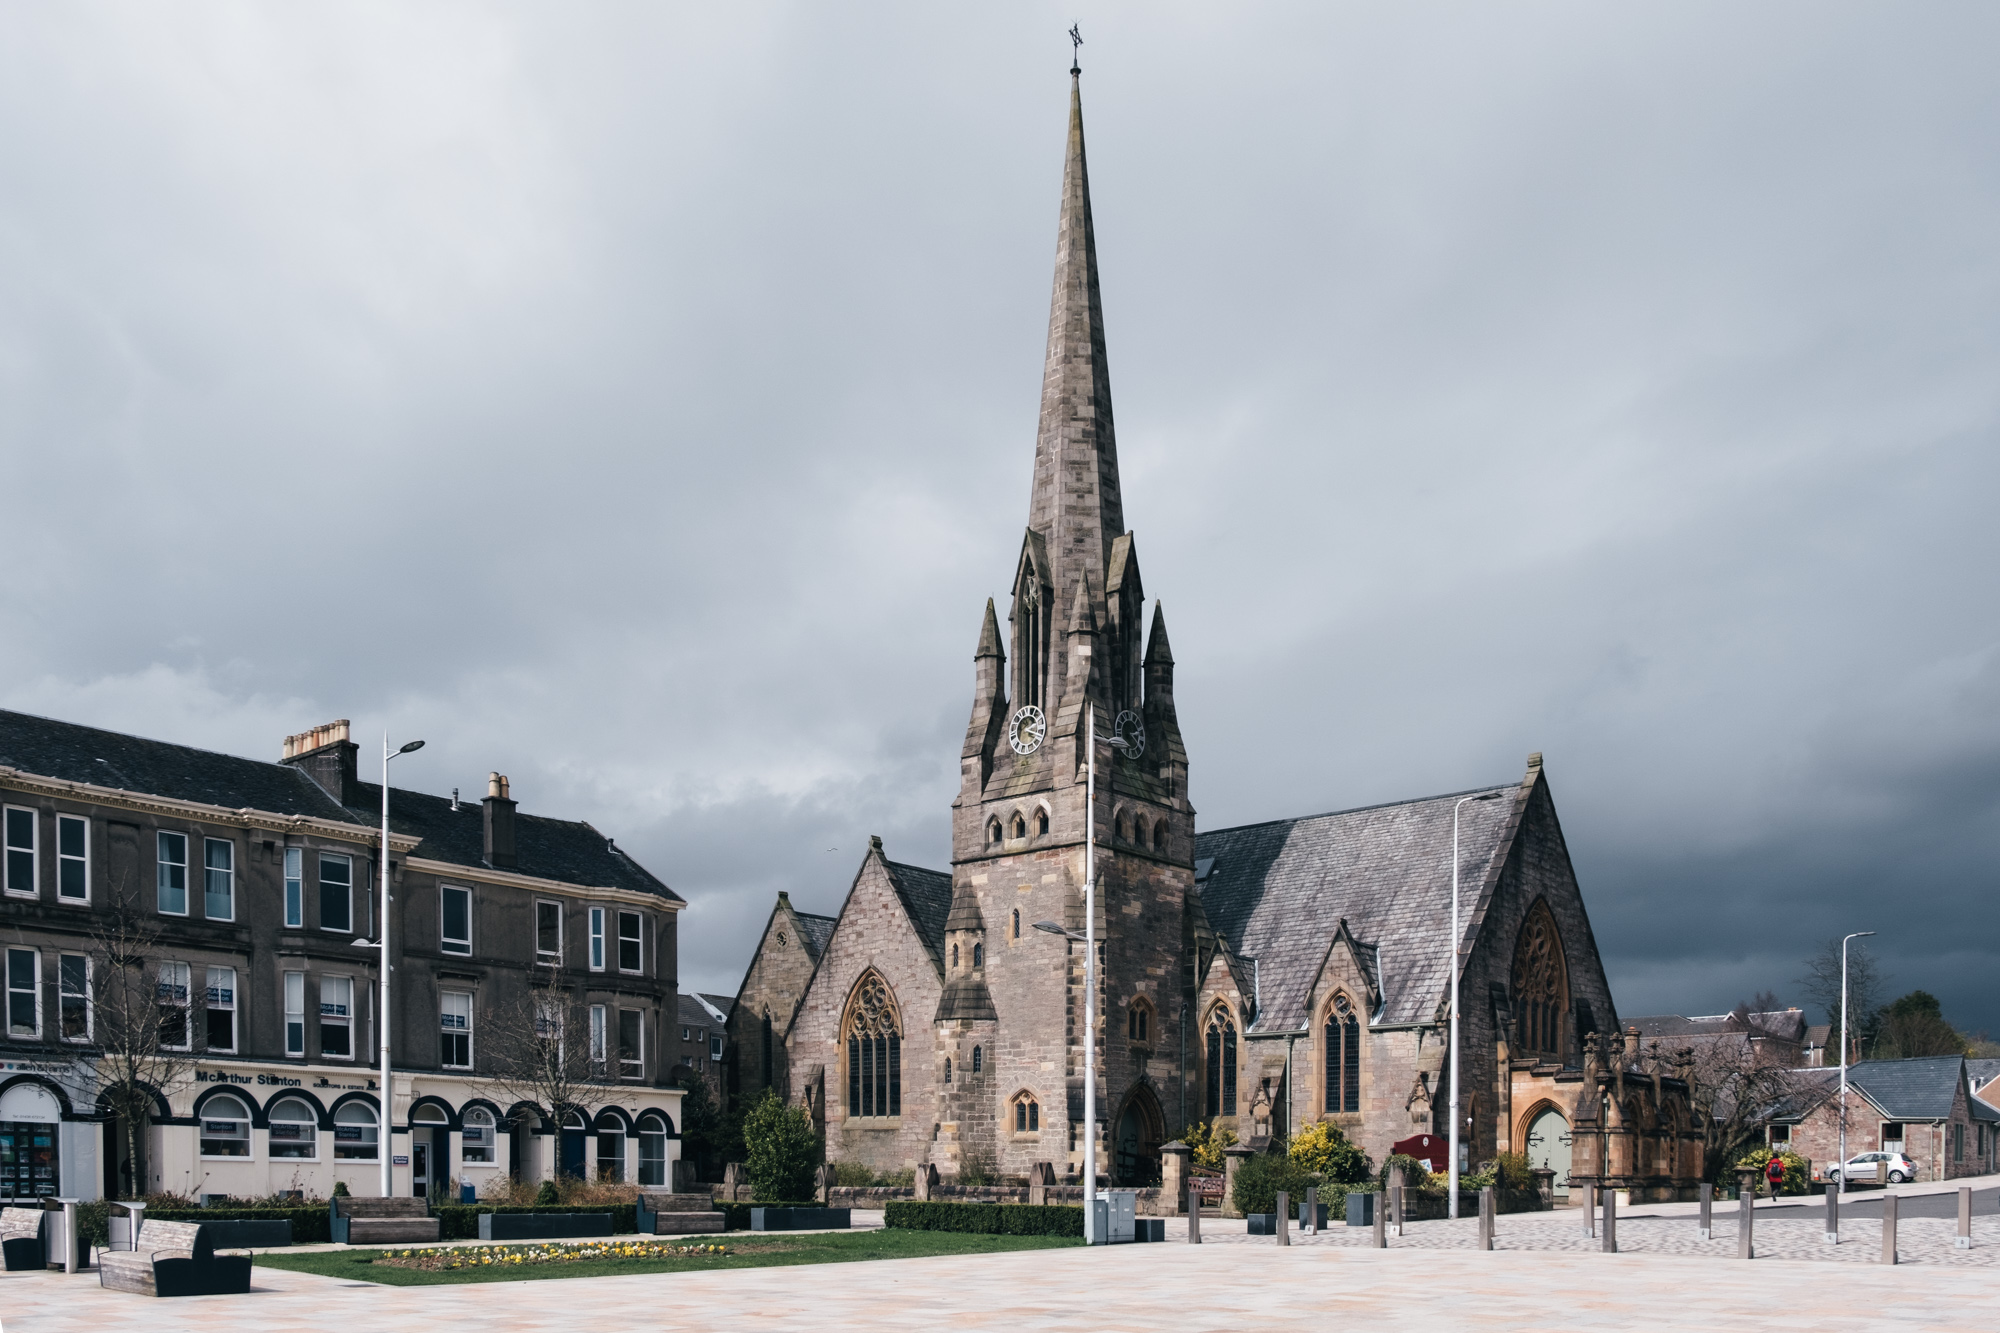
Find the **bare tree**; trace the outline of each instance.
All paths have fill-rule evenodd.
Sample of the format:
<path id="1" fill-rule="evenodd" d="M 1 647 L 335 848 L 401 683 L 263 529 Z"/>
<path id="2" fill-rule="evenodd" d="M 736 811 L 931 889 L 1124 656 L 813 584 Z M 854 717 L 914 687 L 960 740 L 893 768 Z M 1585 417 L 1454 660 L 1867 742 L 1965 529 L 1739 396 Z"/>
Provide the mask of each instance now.
<path id="1" fill-rule="evenodd" d="M 1655 1041 L 1648 1051 L 1655 1069 L 1686 1081 L 1696 1125 L 1703 1134 L 1704 1178 L 1711 1180 L 1763 1140 L 1765 1126 L 1776 1116 L 1803 1116 L 1831 1095 L 1829 1084 L 1821 1071 L 1793 1069 L 1764 1043 L 1751 1040 L 1753 1027 L 1745 1021 L 1738 1031 L 1710 1036 L 1677 1045 Z"/>
<path id="2" fill-rule="evenodd" d="M 117 1117 L 122 1125 L 133 1194 L 144 1193 L 147 1176 L 144 1147 L 157 1099 L 190 1076 L 204 1033 L 197 1031 L 192 973 L 160 959 L 161 931 L 151 918 L 136 911 L 129 888 L 114 889 L 109 913 L 92 926 L 90 1008 L 87 1021 L 96 1057 L 80 1059 L 75 1066 L 78 1086 Z"/>
<path id="3" fill-rule="evenodd" d="M 1851 1060 L 1860 1054 L 1854 1042 L 1838 1031 L 1842 1020 L 1842 945 L 1838 937 L 1829 939 L 1805 960 L 1806 973 L 1796 981 L 1809 1003 L 1818 1008 L 1836 1034 L 1836 1064 L 1839 1050 L 1847 1049 Z M 1879 1014 L 1885 1000 L 1888 980 L 1861 941 L 1849 944 L 1847 960 L 1848 1016 L 1855 1037 L 1874 1033 L 1879 1025 Z"/>
<path id="4" fill-rule="evenodd" d="M 501 1100 L 510 1103 L 528 1102 L 552 1117 L 557 1130 L 569 1112 L 582 1104 L 583 1089 L 607 1080 L 606 1032 L 592 1029 L 591 1014 L 573 987 L 565 984 L 558 968 L 550 964 L 531 974 L 529 986 L 490 1016 L 480 1045 L 489 1071 L 488 1083 Z"/>

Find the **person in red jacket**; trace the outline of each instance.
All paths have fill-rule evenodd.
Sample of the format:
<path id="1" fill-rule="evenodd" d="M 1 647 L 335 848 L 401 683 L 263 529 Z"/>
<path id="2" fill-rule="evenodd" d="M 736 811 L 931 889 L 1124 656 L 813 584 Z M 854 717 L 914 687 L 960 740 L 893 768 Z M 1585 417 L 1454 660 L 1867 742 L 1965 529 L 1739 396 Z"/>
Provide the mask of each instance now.
<path id="1" fill-rule="evenodd" d="M 1785 1165 L 1781 1157 L 1775 1154 L 1767 1162 L 1765 1173 L 1773 1199 L 1777 1198 L 1782 1190 L 1786 1172 Z"/>

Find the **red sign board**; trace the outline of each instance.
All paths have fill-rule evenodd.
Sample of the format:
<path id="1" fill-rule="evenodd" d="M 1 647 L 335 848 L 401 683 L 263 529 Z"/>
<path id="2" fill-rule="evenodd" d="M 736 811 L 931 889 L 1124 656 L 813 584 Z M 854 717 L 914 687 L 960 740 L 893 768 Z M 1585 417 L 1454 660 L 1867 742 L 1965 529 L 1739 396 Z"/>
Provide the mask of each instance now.
<path id="1" fill-rule="evenodd" d="M 1423 1163 L 1426 1170 L 1434 1174 L 1446 1172 L 1448 1164 L 1448 1140 L 1444 1137 L 1425 1134 L 1410 1137 L 1392 1144 L 1391 1154 L 1409 1156 Z"/>

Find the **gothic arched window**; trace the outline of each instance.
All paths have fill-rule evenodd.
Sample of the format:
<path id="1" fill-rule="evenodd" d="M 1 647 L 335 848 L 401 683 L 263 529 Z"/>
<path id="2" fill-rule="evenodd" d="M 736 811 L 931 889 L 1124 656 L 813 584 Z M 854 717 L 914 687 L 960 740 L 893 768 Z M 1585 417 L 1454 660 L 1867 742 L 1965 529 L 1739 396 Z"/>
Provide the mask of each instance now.
<path id="1" fill-rule="evenodd" d="M 1010 829 L 1010 836 L 1017 841 L 1027 838 L 1027 825 L 1021 814 L 1017 813 L 1012 818 Z"/>
<path id="2" fill-rule="evenodd" d="M 1002 841 L 1002 829 L 999 820 L 995 819 L 989 821 L 987 828 L 987 841 L 989 845 L 996 846 Z"/>
<path id="3" fill-rule="evenodd" d="M 1529 911 L 1518 940 L 1512 975 L 1512 989 L 1516 1009 L 1519 1053 L 1560 1058 L 1563 1054 L 1563 1019 L 1569 1007 L 1566 959 L 1556 923 L 1545 901 L 1538 899 Z"/>
<path id="4" fill-rule="evenodd" d="M 1218 1006 L 1211 1016 L 1206 1033 L 1206 1113 L 1208 1117 L 1236 1114 L 1237 1088 L 1237 1032 L 1227 1008 Z"/>
<path id="5" fill-rule="evenodd" d="M 878 973 L 869 972 L 858 982 L 843 1026 L 847 1056 L 848 1116 L 892 1117 L 901 1115 L 901 1027 L 892 991 Z"/>
<path id="6" fill-rule="evenodd" d="M 943 1072 L 943 1080 L 945 1084 L 951 1084 L 953 1081 L 953 1063 L 950 1057 L 946 1057 L 944 1061 Z"/>
<path id="7" fill-rule="evenodd" d="M 1161 819 L 1154 825 L 1152 839 L 1152 848 L 1156 851 L 1166 851 L 1168 835 L 1168 826 L 1165 820 Z"/>
<path id="8" fill-rule="evenodd" d="M 1144 997 L 1137 997 L 1128 1006 L 1128 1038 L 1131 1042 L 1144 1044 L 1151 1042 L 1152 1016 L 1152 1006 Z"/>
<path id="9" fill-rule="evenodd" d="M 1359 1021 L 1346 995 L 1337 993 L 1328 1009 L 1324 1025 L 1324 1111 L 1330 1113 L 1359 1112 L 1361 1063 L 1361 1035 Z"/>
<path id="10" fill-rule="evenodd" d="M 1126 813 L 1121 811 L 1116 814 L 1114 821 L 1114 837 L 1116 841 L 1131 841 L 1131 822 Z"/>
<path id="11" fill-rule="evenodd" d="M 955 970 L 959 964 L 959 944 L 953 943 L 950 948 L 950 966 Z"/>
<path id="12" fill-rule="evenodd" d="M 972 950 L 972 968 L 977 969 L 983 968 L 983 943 L 974 943 Z"/>
<path id="13" fill-rule="evenodd" d="M 1045 836 L 1049 829 L 1049 815 L 1047 809 L 1041 809 L 1036 812 L 1035 819 L 1035 832 L 1037 836 Z"/>
<path id="14" fill-rule="evenodd" d="M 1014 909 L 1012 913 L 1011 930 L 1012 938 L 1017 939 L 1021 938 L 1021 915 L 1019 909 Z"/>
<path id="15" fill-rule="evenodd" d="M 976 1074 L 981 1072 L 983 1067 L 983 1054 L 981 1046 L 974 1046 L 972 1056 L 972 1072 Z"/>

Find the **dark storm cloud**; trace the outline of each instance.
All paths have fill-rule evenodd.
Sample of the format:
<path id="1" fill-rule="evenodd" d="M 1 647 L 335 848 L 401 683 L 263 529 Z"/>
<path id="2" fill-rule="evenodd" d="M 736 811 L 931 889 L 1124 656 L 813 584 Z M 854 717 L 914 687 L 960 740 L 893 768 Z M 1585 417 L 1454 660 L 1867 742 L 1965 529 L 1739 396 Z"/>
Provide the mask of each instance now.
<path id="1" fill-rule="evenodd" d="M 687 896 L 683 984 L 730 989 L 776 892 L 834 911 L 872 832 L 900 858 L 942 865 L 981 606 L 1003 586 L 1026 506 L 1060 167 L 1068 10 L 424 6 L 299 9 L 15 7 L 0 14 L 0 525 L 0 704 L 273 757 L 282 734 L 335 716 L 429 740 L 402 780 L 439 792 L 506 770 L 528 808 L 592 819 Z M 1129 522 L 1172 625 L 1200 825 L 1208 827 L 1502 781 L 1543 750 L 1622 1012 L 1715 1010 L 1794 977 L 1812 940 L 1872 927 L 1896 981 L 1937 991 L 1960 1023 L 2000 1028 L 1993 868 L 2000 856 L 2000 642 L 1993 587 L 2000 334 L 2000 98 L 1985 66 L 2000 26 L 1989 7 L 1093 7 L 1085 12 L 1086 116 Z"/>

